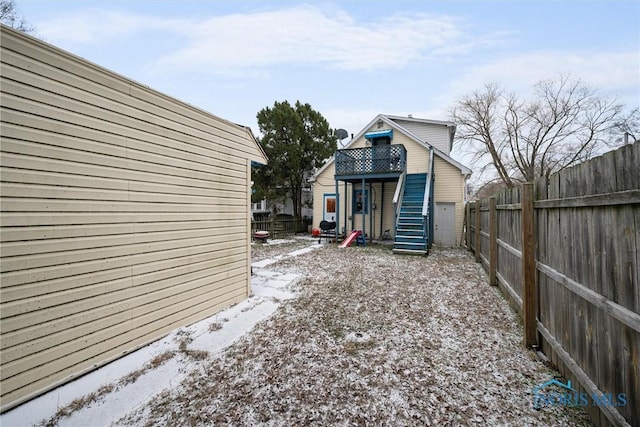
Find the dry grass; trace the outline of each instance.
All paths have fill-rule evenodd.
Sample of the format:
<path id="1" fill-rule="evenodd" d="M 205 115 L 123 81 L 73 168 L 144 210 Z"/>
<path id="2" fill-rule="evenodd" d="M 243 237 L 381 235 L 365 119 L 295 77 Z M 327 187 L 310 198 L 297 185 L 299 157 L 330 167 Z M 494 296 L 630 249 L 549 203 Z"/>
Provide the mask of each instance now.
<path id="1" fill-rule="evenodd" d="M 171 351 L 165 351 L 155 357 L 141 368 L 130 373 L 121 378 L 117 382 L 103 385 L 96 391 L 74 400 L 66 406 L 59 408 L 53 416 L 47 420 L 44 420 L 38 425 L 48 427 L 53 427 L 59 425 L 60 421 L 70 416 L 75 412 L 79 411 L 103 399 L 108 393 L 116 392 L 123 387 L 127 385 L 135 382 L 143 375 L 163 364 L 175 356 L 175 352 Z"/>
<path id="2" fill-rule="evenodd" d="M 497 290 L 487 285 L 485 274 L 466 252 L 455 250 L 434 251 L 429 257 L 393 256 L 388 249 L 373 246 L 342 250 L 330 246 L 295 258 L 286 258 L 270 268 L 307 275 L 299 284 L 300 296 L 282 305 L 278 312 L 220 355 L 207 361 L 177 388 L 160 394 L 145 407 L 118 422 L 131 425 L 302 425 L 313 423 L 333 425 L 590 425 L 583 411 L 563 407 L 547 408 L 537 411 L 532 408 L 532 388 L 556 374 L 523 347 L 519 322 Z M 366 340 L 353 340 L 364 335 Z"/>
<path id="3" fill-rule="evenodd" d="M 293 251 L 307 247 L 313 242 L 317 243 L 317 239 L 309 240 L 311 239 L 303 239 L 292 237 L 281 240 L 273 240 L 269 243 L 266 244 L 256 243 L 252 245 L 252 262 L 261 261 L 268 258 L 273 258 L 285 255 Z M 276 243 L 280 241 L 284 243 Z"/>
<path id="4" fill-rule="evenodd" d="M 200 361 L 204 360 L 209 356 L 209 352 L 202 350 L 196 350 L 188 348 L 188 344 L 192 343 L 194 339 L 192 337 L 190 332 L 188 332 L 184 329 L 180 329 L 176 334 L 176 340 L 178 344 L 178 350 L 180 354 L 192 359 L 196 361 Z M 211 325 L 210 324 L 209 331 L 213 332 Z"/>
<path id="5" fill-rule="evenodd" d="M 208 328 L 209 332 L 215 332 L 221 329 L 222 329 L 223 326 L 221 322 L 213 322 L 215 323 L 211 323 Z"/>

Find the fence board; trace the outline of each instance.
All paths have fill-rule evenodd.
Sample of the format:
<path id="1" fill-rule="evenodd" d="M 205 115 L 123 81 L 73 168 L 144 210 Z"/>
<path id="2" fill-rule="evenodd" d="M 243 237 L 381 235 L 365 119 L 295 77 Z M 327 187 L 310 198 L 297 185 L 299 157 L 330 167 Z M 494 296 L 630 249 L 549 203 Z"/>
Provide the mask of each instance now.
<path id="1" fill-rule="evenodd" d="M 524 339 L 525 346 L 529 347 L 537 344 L 536 320 L 537 308 L 537 293 L 535 279 L 536 270 L 535 263 L 534 213 L 533 183 L 528 183 L 523 185 L 522 204 L 522 259 L 523 281 L 523 291 L 522 295 L 523 303 Z"/>
<path id="2" fill-rule="evenodd" d="M 638 273 L 638 256 L 640 256 L 640 246 L 638 243 L 638 233 L 637 228 L 639 224 L 635 219 L 635 214 L 640 210 L 631 206 L 621 206 L 614 211 L 617 215 L 616 222 L 624 225 L 616 229 L 616 236 L 615 240 L 618 246 L 617 251 L 619 255 L 617 259 L 619 276 L 620 281 L 617 290 L 617 297 L 614 301 L 632 311 L 640 312 L 640 292 L 637 285 L 640 281 Z M 634 233 L 633 223 L 636 227 L 636 232 Z M 635 252 L 636 257 L 632 256 Z"/>
<path id="3" fill-rule="evenodd" d="M 486 269 L 490 268 L 489 267 L 490 251 L 489 226 L 490 220 L 489 203 L 488 199 L 484 199 L 480 201 L 480 222 L 481 226 L 480 233 L 481 245 L 480 243 L 481 253 L 481 259 Z"/>
<path id="4" fill-rule="evenodd" d="M 481 220 L 480 207 L 481 209 L 480 201 L 478 200 L 475 206 L 475 235 L 474 242 L 475 256 L 476 262 L 480 262 L 482 243 L 480 238 Z"/>
<path id="5" fill-rule="evenodd" d="M 497 268 L 497 221 L 496 198 L 492 196 L 489 200 L 490 215 L 489 213 L 489 250 L 490 254 L 489 271 L 489 278 L 491 286 L 496 286 L 497 284 L 496 274 Z"/>
<path id="6" fill-rule="evenodd" d="M 468 203 L 467 228 L 468 228 L 467 245 L 468 249 L 475 253 L 475 223 L 476 201 Z"/>
<path id="7" fill-rule="evenodd" d="M 640 190 L 627 190 L 610 193 L 556 199 L 538 200 L 535 204 L 535 208 L 556 208 L 579 207 L 607 206 L 618 205 L 636 204 L 640 203 Z M 500 208 L 505 209 L 510 206 L 520 206 L 516 205 L 506 205 Z"/>
<path id="8" fill-rule="evenodd" d="M 589 407 L 588 411 L 597 425 L 640 425 L 640 365 L 640 166 L 640 141 L 534 182 L 536 279 L 538 304 L 537 316 L 542 350 L 563 375 L 575 381 L 579 390 L 615 396 L 625 392 L 628 404 L 616 407 Z M 489 198 L 477 202 L 478 209 L 468 208 L 468 224 L 478 224 L 470 239 L 477 238 L 483 262 L 490 258 L 490 243 L 495 239 L 498 260 L 489 263 L 489 273 L 495 264 L 495 276 L 499 286 L 513 307 L 521 313 L 529 298 L 523 291 L 522 248 L 528 243 L 522 240 L 522 204 L 520 187 L 496 193 L 495 227 L 488 217 L 490 209 L 483 210 L 478 207 L 489 205 Z"/>

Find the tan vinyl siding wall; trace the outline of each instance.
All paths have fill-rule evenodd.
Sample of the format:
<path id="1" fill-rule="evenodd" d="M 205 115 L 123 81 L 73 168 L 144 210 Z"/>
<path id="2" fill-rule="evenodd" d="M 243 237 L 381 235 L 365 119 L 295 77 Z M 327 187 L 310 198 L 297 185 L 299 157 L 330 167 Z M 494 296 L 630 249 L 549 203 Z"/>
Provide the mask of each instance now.
<path id="1" fill-rule="evenodd" d="M 455 202 L 456 242 L 460 242 L 464 217 L 464 200 L 465 178 L 461 173 L 461 170 L 442 159 L 437 156 L 435 158 L 435 202 Z"/>
<path id="2" fill-rule="evenodd" d="M 393 120 L 424 142 L 426 142 L 432 146 L 448 155 L 450 152 L 450 137 L 449 128 L 445 125 L 436 125 L 438 124 L 428 125 L 420 122 L 397 120 Z"/>
<path id="3" fill-rule="evenodd" d="M 366 217 L 366 223 L 364 227 L 366 231 L 367 236 L 377 239 L 381 237 L 385 230 L 389 230 L 389 234 L 393 237 L 395 230 L 395 213 L 393 207 L 393 196 L 396 190 L 397 182 L 389 182 L 384 182 L 384 196 L 382 196 L 382 183 L 378 182 L 371 185 L 372 190 L 369 196 L 371 198 L 370 203 L 375 202 L 376 206 L 373 217 L 373 224 L 371 223 L 368 214 Z M 349 188 L 347 212 L 348 216 L 352 215 L 351 207 L 353 186 L 349 183 Z M 362 229 L 362 215 L 356 215 L 353 222 L 353 229 Z M 344 205 L 340 211 L 340 228 L 344 227 Z M 351 228 L 351 221 L 347 220 L 347 229 Z M 354 188 L 359 189 L 361 184 L 357 184 Z M 365 189 L 369 190 L 369 184 L 367 184 Z M 382 218 L 382 227 L 379 225 Z M 373 232 L 371 229 L 372 224 L 373 226 Z M 342 186 L 344 189 L 344 182 Z"/>
<path id="4" fill-rule="evenodd" d="M 390 236 L 394 236 L 395 218 L 395 214 L 392 201 L 396 188 L 397 182 L 384 182 L 384 197 L 382 194 L 382 183 L 374 183 L 372 187 L 375 193 L 375 202 L 378 208 L 375 210 L 374 229 L 374 233 L 373 237 L 377 239 L 386 229 L 390 229 Z M 324 178 L 314 184 L 314 200 L 319 200 L 319 203 L 314 203 L 314 219 L 313 223 L 315 228 L 319 228 L 319 224 L 322 219 L 323 211 L 322 203 L 324 193 L 335 193 L 335 181 L 327 182 Z M 346 199 L 347 217 L 352 216 L 352 192 L 354 188 L 352 184 L 348 184 L 347 196 L 345 200 L 344 183 L 341 181 L 339 187 L 340 200 L 339 213 L 339 229 L 341 232 L 344 227 L 345 217 L 345 201 Z M 357 215 L 354 222 L 354 228 L 358 229 L 362 227 L 361 215 Z M 366 218 L 366 232 L 370 235 L 370 228 L 369 215 Z M 351 220 L 347 219 L 347 232 L 351 231 Z M 355 188 L 360 188 L 360 184 L 357 184 Z M 382 230 L 379 228 L 382 220 Z M 368 190 L 369 186 L 367 183 L 366 187 Z M 373 194 L 371 200 L 373 203 Z M 323 183 L 326 185 L 319 185 Z"/>
<path id="5" fill-rule="evenodd" d="M 319 225 L 323 218 L 323 212 L 324 194 L 329 193 L 335 193 L 335 185 L 334 174 L 335 168 L 332 163 L 322 174 L 318 176 L 316 180 L 313 184 L 313 227 L 319 229 Z M 340 209 L 340 214 L 342 217 L 343 207 L 341 204 Z M 342 204 L 343 196 L 341 195 L 340 203 Z M 340 186 L 340 191 L 343 191 L 343 185 Z"/>
<path id="6" fill-rule="evenodd" d="M 393 135 L 392 144 L 395 145 L 399 144 L 404 145 L 407 151 L 407 173 L 424 173 L 428 172 L 429 158 L 429 152 L 424 145 L 421 145 L 397 130 L 394 130 Z M 359 148 L 366 147 L 366 140 L 363 135 L 348 148 Z M 332 181 L 335 169 L 332 164 L 328 169 L 331 171 L 325 170 L 323 174 L 329 173 L 330 174 Z M 364 132 L 366 133 L 381 130 L 374 126 Z M 383 127 L 383 129 L 388 129 L 387 127 Z"/>
<path id="7" fill-rule="evenodd" d="M 384 233 L 384 230 L 389 229 L 390 235 L 393 238 L 395 235 L 395 208 L 392 202 L 398 183 L 396 182 L 386 182 L 384 187 L 384 195 L 385 199 L 384 204 L 384 214 L 382 220 L 383 225 L 382 230 Z"/>
<path id="8" fill-rule="evenodd" d="M 266 161 L 249 131 L 168 97 L 41 42 L 3 27 L 1 41 L 1 231 L 0 344 L 2 409 L 8 407 L 162 336 L 172 329 L 201 319 L 247 297 L 250 277 L 249 206 L 250 161 Z"/>
<path id="9" fill-rule="evenodd" d="M 404 145 L 407 151 L 407 174 L 427 173 L 429 169 L 429 150 L 423 146 L 410 139 L 404 135 L 398 133 L 398 137 L 394 137 L 394 143 L 398 143 Z"/>
<path id="10" fill-rule="evenodd" d="M 459 168 L 435 155 L 435 202 L 455 202 L 456 216 L 456 238 L 459 243 L 464 215 L 464 199 L 465 179 Z M 429 173 L 429 150 L 395 129 L 392 144 L 403 144 L 407 150 L 407 174 Z M 382 215 L 383 231 L 388 228 L 392 237 L 394 235 L 395 219 L 392 201 L 397 182 L 386 182 L 384 191 L 385 199 L 382 207 L 380 196 L 382 189 L 379 183 L 374 184 L 377 197 L 376 201 L 378 208 L 375 212 L 374 238 L 379 238 L 381 209 L 385 209 Z M 319 174 L 314 185 L 314 227 L 318 228 L 323 215 L 323 193 L 335 193 L 335 182 L 334 177 L 335 167 L 332 162 L 323 172 Z M 348 184 L 348 193 L 345 200 L 344 193 L 344 182 L 340 182 L 339 189 L 340 199 L 339 214 L 340 224 L 338 228 L 342 229 L 344 225 L 344 204 L 346 199 L 347 207 L 347 216 L 351 215 L 352 184 Z M 439 125 L 423 126 L 433 129 L 433 134 L 438 135 L 441 140 L 448 139 L 448 127 Z M 355 148 L 366 147 L 365 138 L 361 137 L 348 147 Z M 353 227 L 358 229 L 362 226 L 361 216 L 357 216 Z M 370 233 L 370 222 L 367 216 L 366 231 Z M 377 126 L 373 126 L 364 133 L 379 130 Z M 352 221 L 347 221 L 348 232 Z M 403 126 L 408 123 L 403 121 Z"/>
<path id="11" fill-rule="evenodd" d="M 397 182 L 386 182 L 384 190 L 385 198 L 383 204 L 381 200 L 382 187 L 380 183 L 375 184 L 376 200 L 378 208 L 375 212 L 375 233 L 374 237 L 378 238 L 381 218 L 383 223 L 383 230 L 390 229 L 391 236 L 393 236 L 395 224 L 394 213 L 392 201 Z M 408 173 L 427 173 L 429 154 L 427 149 L 399 132 L 395 131 L 392 144 L 403 144 L 407 150 L 407 167 Z M 323 213 L 323 195 L 327 193 L 335 193 L 335 167 L 333 163 L 317 176 L 313 188 L 314 205 L 313 216 L 313 226 L 318 229 Z M 340 204 L 339 209 L 340 231 L 344 226 L 344 217 L 345 201 L 347 205 L 347 216 L 351 216 L 352 183 L 348 185 L 348 193 L 346 199 L 344 193 L 344 181 L 339 183 Z M 350 148 L 366 147 L 364 136 L 353 143 Z M 356 229 L 361 227 L 361 217 L 358 216 L 354 225 Z M 370 226 L 368 216 L 366 227 L 368 235 Z M 347 231 L 350 231 L 351 221 L 347 220 Z M 370 131 L 376 130 L 375 126 Z"/>

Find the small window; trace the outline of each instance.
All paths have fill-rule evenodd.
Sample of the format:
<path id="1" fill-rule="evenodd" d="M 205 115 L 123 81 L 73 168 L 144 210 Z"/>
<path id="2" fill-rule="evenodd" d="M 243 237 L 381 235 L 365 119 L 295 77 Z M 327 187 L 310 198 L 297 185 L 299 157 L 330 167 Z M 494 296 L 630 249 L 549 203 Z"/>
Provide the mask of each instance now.
<path id="1" fill-rule="evenodd" d="M 325 201 L 326 201 L 325 212 L 328 213 L 335 213 L 336 211 L 336 199 L 334 198 L 326 198 Z"/>
<path id="2" fill-rule="evenodd" d="M 382 137 L 374 138 L 372 141 L 372 145 L 375 146 L 391 145 L 391 141 L 390 137 L 386 136 L 388 137 Z"/>
<path id="3" fill-rule="evenodd" d="M 368 190 L 354 190 L 353 197 L 353 211 L 352 209 L 353 214 L 368 214 Z"/>

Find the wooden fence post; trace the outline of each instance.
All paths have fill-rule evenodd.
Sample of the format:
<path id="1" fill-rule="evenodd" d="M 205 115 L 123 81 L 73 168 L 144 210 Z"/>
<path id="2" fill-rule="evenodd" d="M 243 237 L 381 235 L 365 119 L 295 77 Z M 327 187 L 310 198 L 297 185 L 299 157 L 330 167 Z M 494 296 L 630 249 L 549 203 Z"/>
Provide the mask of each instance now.
<path id="1" fill-rule="evenodd" d="M 479 263 L 481 260 L 480 256 L 481 254 L 481 243 L 480 239 L 481 237 L 480 233 L 481 219 L 481 201 L 479 198 L 475 203 L 475 243 L 474 247 L 475 261 Z"/>
<path id="2" fill-rule="evenodd" d="M 534 204 L 533 183 L 522 183 L 521 204 L 522 238 L 522 260 L 523 282 L 523 304 L 524 346 L 530 347 L 538 344 L 536 319 L 537 309 L 536 274 L 534 223 Z"/>
<path id="3" fill-rule="evenodd" d="M 497 286 L 497 253 L 498 249 L 497 244 L 497 216 L 496 203 L 497 205 L 496 197 L 490 197 L 489 202 L 489 210 L 490 214 L 489 223 L 489 278 L 491 286 Z"/>
<path id="4" fill-rule="evenodd" d="M 465 234 L 465 238 L 466 248 L 471 251 L 471 246 L 470 237 L 471 229 L 470 225 L 471 219 L 471 203 L 467 201 L 465 208 L 465 227 L 466 225 Z"/>

